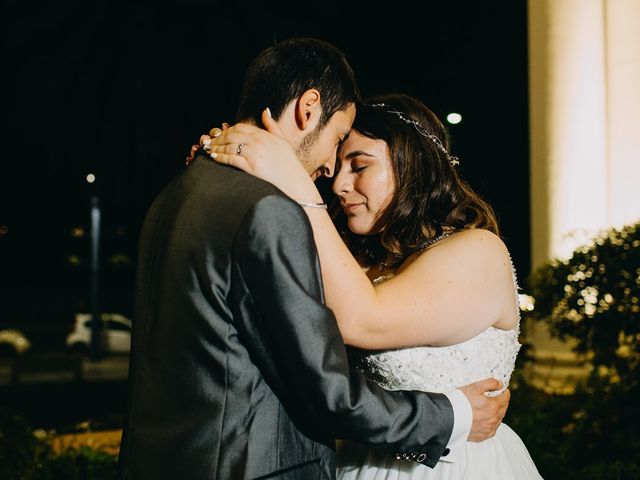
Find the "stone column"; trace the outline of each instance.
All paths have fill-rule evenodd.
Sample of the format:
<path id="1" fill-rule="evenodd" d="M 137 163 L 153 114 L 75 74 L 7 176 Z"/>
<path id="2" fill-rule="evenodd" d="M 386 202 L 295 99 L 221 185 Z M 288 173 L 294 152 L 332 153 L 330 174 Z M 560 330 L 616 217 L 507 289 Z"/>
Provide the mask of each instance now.
<path id="1" fill-rule="evenodd" d="M 567 258 L 575 248 L 603 229 L 636 221 L 640 216 L 640 47 L 640 0 L 528 0 L 531 196 L 532 268 L 536 267 L 553 258 Z M 536 359 L 529 373 L 534 384 L 556 392 L 571 392 L 570 377 L 584 375 L 584 363 L 571 352 L 571 345 L 552 340 L 543 325 L 527 325 L 528 338 L 535 347 Z"/>

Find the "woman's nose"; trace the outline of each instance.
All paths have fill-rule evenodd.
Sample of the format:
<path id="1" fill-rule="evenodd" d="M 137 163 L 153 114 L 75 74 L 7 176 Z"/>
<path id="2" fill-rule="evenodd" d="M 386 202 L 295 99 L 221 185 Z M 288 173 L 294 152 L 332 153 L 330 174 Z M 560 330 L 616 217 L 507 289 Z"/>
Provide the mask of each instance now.
<path id="1" fill-rule="evenodd" d="M 334 194 L 338 195 L 342 194 L 347 193 L 353 190 L 353 185 L 347 175 L 343 173 L 344 171 L 342 168 L 335 177 L 332 187 Z"/>

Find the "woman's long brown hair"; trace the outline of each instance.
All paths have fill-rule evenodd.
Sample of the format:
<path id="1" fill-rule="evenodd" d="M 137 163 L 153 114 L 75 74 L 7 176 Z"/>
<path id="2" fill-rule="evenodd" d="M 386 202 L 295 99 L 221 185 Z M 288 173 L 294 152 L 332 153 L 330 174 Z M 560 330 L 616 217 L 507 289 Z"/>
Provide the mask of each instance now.
<path id="1" fill-rule="evenodd" d="M 388 206 L 378 217 L 372 235 L 356 235 L 349 231 L 344 213 L 337 207 L 333 209 L 333 218 L 352 252 L 367 267 L 385 260 L 391 255 L 398 264 L 431 239 L 441 234 L 446 229 L 460 230 L 472 228 L 482 228 L 499 235 L 498 223 L 492 207 L 474 191 L 459 175 L 455 166 L 451 164 L 451 155 L 447 133 L 442 123 L 432 111 L 415 98 L 400 94 L 391 94 L 370 99 L 366 104 L 358 106 L 356 118 L 352 128 L 364 136 L 385 141 L 388 146 L 396 188 Z M 425 134 L 435 135 L 441 142 L 446 152 L 441 151 L 435 142 Z"/>

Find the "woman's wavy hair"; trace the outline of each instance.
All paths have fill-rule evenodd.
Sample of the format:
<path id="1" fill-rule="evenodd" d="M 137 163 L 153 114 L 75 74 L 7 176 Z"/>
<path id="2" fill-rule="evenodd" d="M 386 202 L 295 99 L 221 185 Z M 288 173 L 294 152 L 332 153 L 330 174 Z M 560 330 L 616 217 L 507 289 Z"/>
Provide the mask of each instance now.
<path id="1" fill-rule="evenodd" d="M 453 163 L 446 129 L 434 113 L 417 99 L 404 94 L 389 94 L 369 99 L 366 103 L 359 105 L 352 129 L 367 137 L 385 141 L 388 147 L 396 188 L 388 205 L 378 216 L 372 232 L 380 232 L 369 235 L 357 235 L 348 230 L 346 217 L 336 202 L 333 209 L 333 218 L 352 252 L 366 265 L 370 266 L 385 260 L 391 254 L 399 264 L 431 239 L 442 234 L 444 228 L 458 230 L 473 228 L 482 228 L 499 235 L 497 219 L 492 207 L 484 200 L 461 178 Z M 441 142 L 446 152 L 439 149 L 435 141 L 426 134 L 435 135 Z"/>

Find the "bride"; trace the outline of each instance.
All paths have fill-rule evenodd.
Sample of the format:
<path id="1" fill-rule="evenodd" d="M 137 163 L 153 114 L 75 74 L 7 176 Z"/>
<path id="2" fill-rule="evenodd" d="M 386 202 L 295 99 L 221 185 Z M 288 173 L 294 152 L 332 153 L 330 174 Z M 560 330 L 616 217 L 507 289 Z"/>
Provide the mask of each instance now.
<path id="1" fill-rule="evenodd" d="M 331 218 L 316 187 L 267 113 L 263 115 L 264 126 L 272 133 L 245 124 L 231 127 L 209 143 L 208 150 L 217 162 L 230 164 L 267 180 L 304 206 L 313 229 L 320 259 L 327 304 L 334 311 L 345 343 L 366 351 L 356 365 L 373 380 L 389 390 L 417 390 L 443 392 L 492 376 L 502 381 L 506 389 L 519 349 L 519 310 L 517 300 L 517 282 L 509 252 L 500 238 L 494 210 L 463 181 L 457 171 L 458 159 L 450 153 L 445 129 L 437 117 L 419 101 L 406 95 L 386 95 L 359 107 L 350 136 L 340 145 L 333 189 L 340 206 Z M 537 479 L 541 478 L 522 440 L 504 423 L 492 438 L 479 443 L 467 442 L 455 458 L 443 457 L 434 469 L 356 444 L 343 442 L 338 453 L 338 478 L 343 480 L 408 479 Z M 241 144 L 260 148 L 237 148 Z"/>

